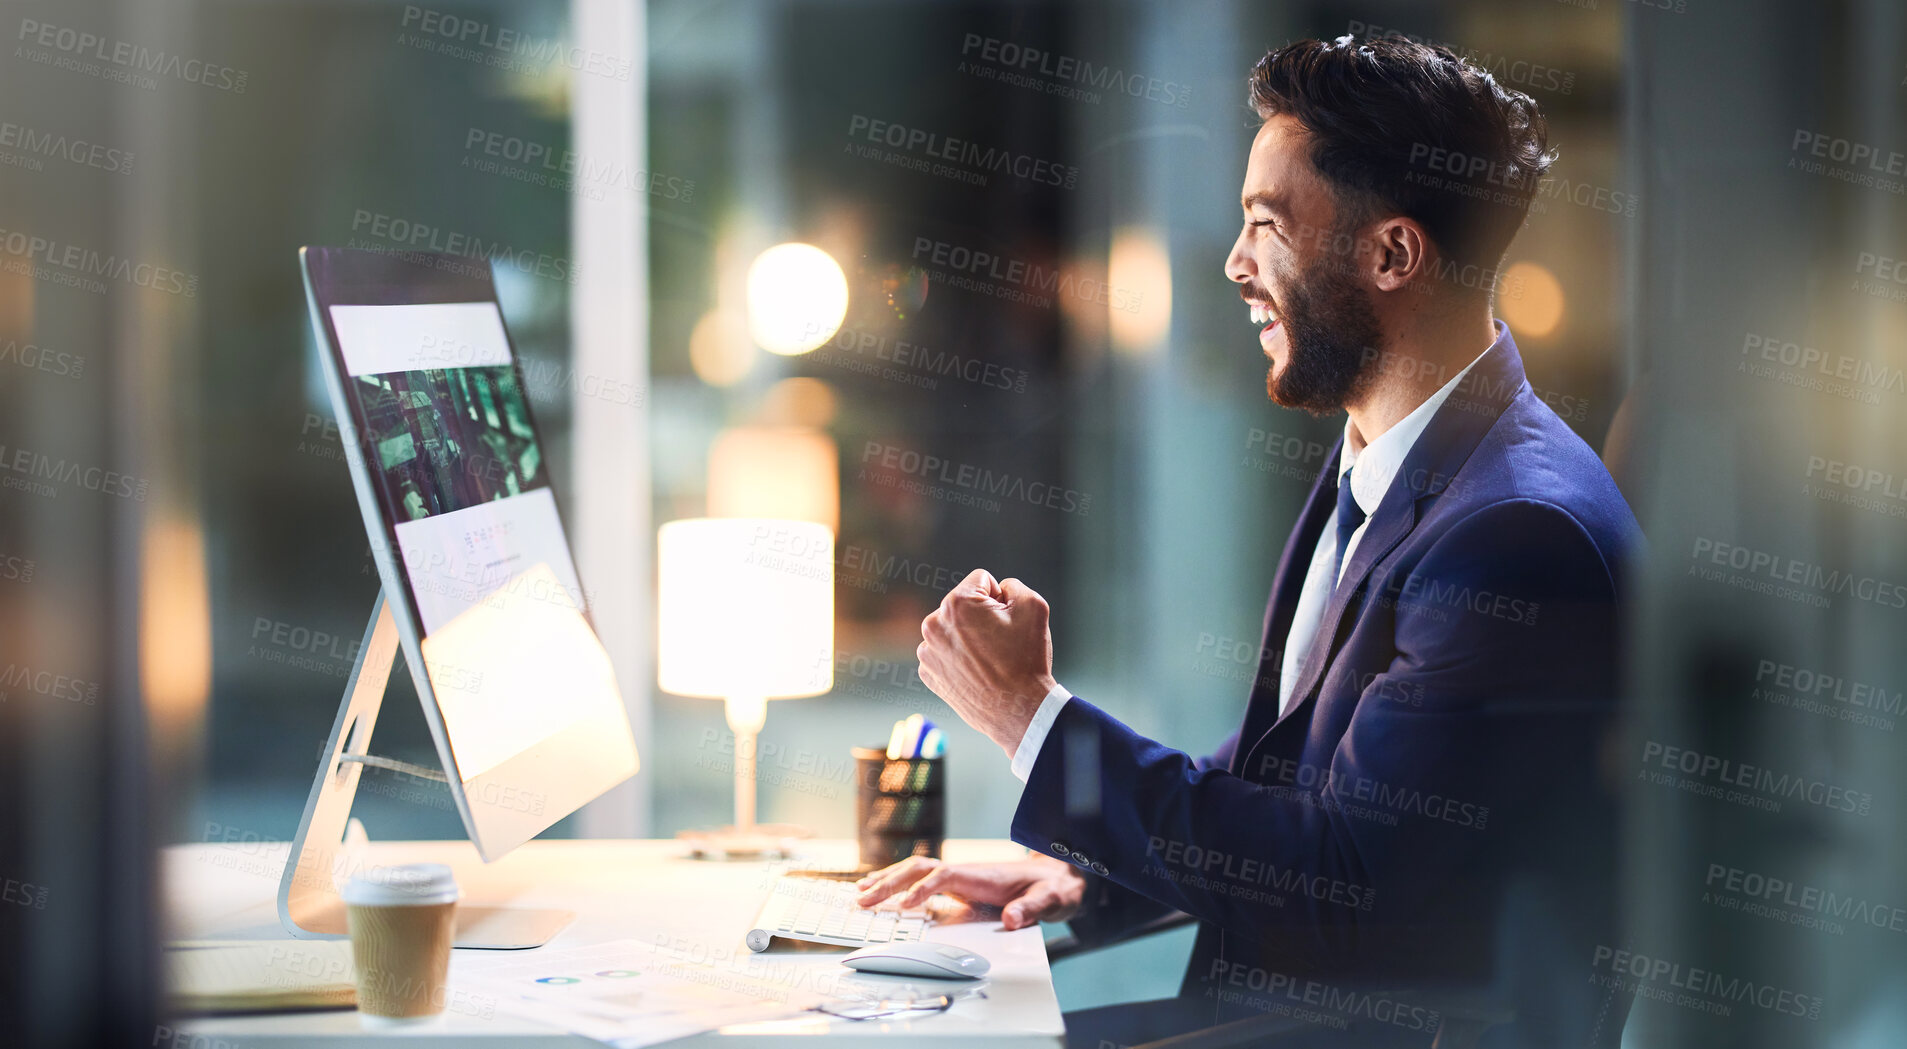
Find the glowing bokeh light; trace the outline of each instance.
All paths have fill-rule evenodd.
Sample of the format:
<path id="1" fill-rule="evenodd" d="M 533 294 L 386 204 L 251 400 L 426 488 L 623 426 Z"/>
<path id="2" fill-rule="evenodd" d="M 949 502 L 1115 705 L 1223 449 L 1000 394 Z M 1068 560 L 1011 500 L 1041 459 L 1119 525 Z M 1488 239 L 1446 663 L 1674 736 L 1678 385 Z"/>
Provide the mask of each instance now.
<path id="1" fill-rule="evenodd" d="M 1565 314 L 1565 296 L 1561 284 L 1550 270 L 1534 262 L 1520 261 L 1505 269 L 1497 303 L 1498 313 L 1517 336 L 1545 337 L 1558 330 Z"/>
<path id="2" fill-rule="evenodd" d="M 838 399 L 832 387 L 824 381 L 816 378 L 797 376 L 778 381 L 763 395 L 758 422 L 769 425 L 787 425 L 820 428 L 828 426 L 834 419 L 838 409 Z M 759 516 L 784 516 L 767 514 Z"/>
<path id="3" fill-rule="evenodd" d="M 711 310 L 698 320 L 690 335 L 689 348 L 691 366 L 698 377 L 710 385 L 721 387 L 731 386 L 743 379 L 752 370 L 757 354 L 742 323 L 718 310 Z"/>
<path id="4" fill-rule="evenodd" d="M 813 245 L 789 242 L 771 247 L 758 256 L 750 266 L 745 283 L 749 336 L 764 350 L 787 357 L 806 353 L 826 343 L 839 329 L 848 307 L 848 285 L 842 269 L 830 255 Z"/>
<path id="5" fill-rule="evenodd" d="M 1172 306 L 1172 276 L 1168 251 L 1160 235 L 1148 229 L 1129 227 L 1115 232 L 1109 253 L 1107 283 L 1110 287 L 1112 308 L 1108 315 L 1113 346 L 1126 353 L 1137 354 L 1155 350 L 1165 341 L 1170 329 Z"/>
<path id="6" fill-rule="evenodd" d="M 795 426 L 746 426 L 723 430 L 711 445 L 708 470 L 708 516 L 716 518 L 763 517 L 819 523 L 834 532 L 840 526 L 839 457 L 836 442 L 819 429 Z"/>

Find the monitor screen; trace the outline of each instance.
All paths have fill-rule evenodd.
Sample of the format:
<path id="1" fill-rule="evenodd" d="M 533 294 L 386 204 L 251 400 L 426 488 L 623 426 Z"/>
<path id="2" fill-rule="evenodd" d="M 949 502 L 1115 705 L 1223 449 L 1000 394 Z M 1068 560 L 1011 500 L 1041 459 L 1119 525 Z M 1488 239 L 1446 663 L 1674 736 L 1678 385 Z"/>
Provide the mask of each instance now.
<path id="1" fill-rule="evenodd" d="M 357 495 L 399 639 L 466 827 L 485 858 L 498 856 L 636 772 L 634 742 L 608 655 L 595 634 L 550 480 L 551 471 L 489 274 L 466 259 L 310 247 L 303 253 L 315 332 L 323 342 L 326 373 Z"/>
<path id="2" fill-rule="evenodd" d="M 566 544 L 541 446 L 495 302 L 387 305 L 335 304 L 329 310 L 348 378 L 344 385 L 361 426 L 356 445 L 364 456 L 384 515 L 394 524 L 398 554 L 406 572 L 423 633 L 428 636 L 538 563 L 549 565 L 562 589 L 547 599 L 567 599 L 580 612 L 587 606 Z"/>

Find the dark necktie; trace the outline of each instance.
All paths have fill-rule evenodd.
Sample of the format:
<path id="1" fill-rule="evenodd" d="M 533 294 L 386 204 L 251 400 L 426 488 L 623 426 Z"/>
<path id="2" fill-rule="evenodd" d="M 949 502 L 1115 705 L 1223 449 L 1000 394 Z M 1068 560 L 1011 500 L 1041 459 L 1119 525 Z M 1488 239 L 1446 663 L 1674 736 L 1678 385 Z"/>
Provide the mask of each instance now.
<path id="1" fill-rule="evenodd" d="M 1336 526 L 1337 532 L 1336 556 L 1334 563 L 1332 585 L 1334 590 L 1341 573 L 1347 548 L 1353 534 L 1365 520 L 1367 516 L 1352 494 L 1352 481 L 1355 470 L 1354 466 L 1340 477 L 1338 490 Z"/>

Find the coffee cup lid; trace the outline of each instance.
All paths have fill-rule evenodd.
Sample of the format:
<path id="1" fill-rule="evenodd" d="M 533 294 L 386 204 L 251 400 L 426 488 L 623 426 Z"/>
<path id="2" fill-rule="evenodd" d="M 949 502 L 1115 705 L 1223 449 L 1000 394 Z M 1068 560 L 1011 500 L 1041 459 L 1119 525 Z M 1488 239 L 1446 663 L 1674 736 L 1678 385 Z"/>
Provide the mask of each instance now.
<path id="1" fill-rule="evenodd" d="M 347 904 L 375 906 L 439 904 L 456 901 L 459 893 L 451 868 L 441 863 L 419 863 L 373 868 L 354 875 L 347 883 L 341 895 Z"/>

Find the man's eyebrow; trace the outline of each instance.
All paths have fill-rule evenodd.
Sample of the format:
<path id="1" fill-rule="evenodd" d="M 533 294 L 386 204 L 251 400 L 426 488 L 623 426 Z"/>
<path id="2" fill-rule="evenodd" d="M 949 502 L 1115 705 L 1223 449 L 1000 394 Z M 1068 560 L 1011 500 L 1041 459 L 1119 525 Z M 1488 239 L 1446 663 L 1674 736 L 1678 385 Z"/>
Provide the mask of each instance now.
<path id="1" fill-rule="evenodd" d="M 1285 205 L 1283 195 L 1268 191 L 1258 191 L 1241 196 L 1241 209 L 1249 211 L 1254 205 L 1263 207 L 1279 215 L 1288 215 L 1288 210 Z"/>

